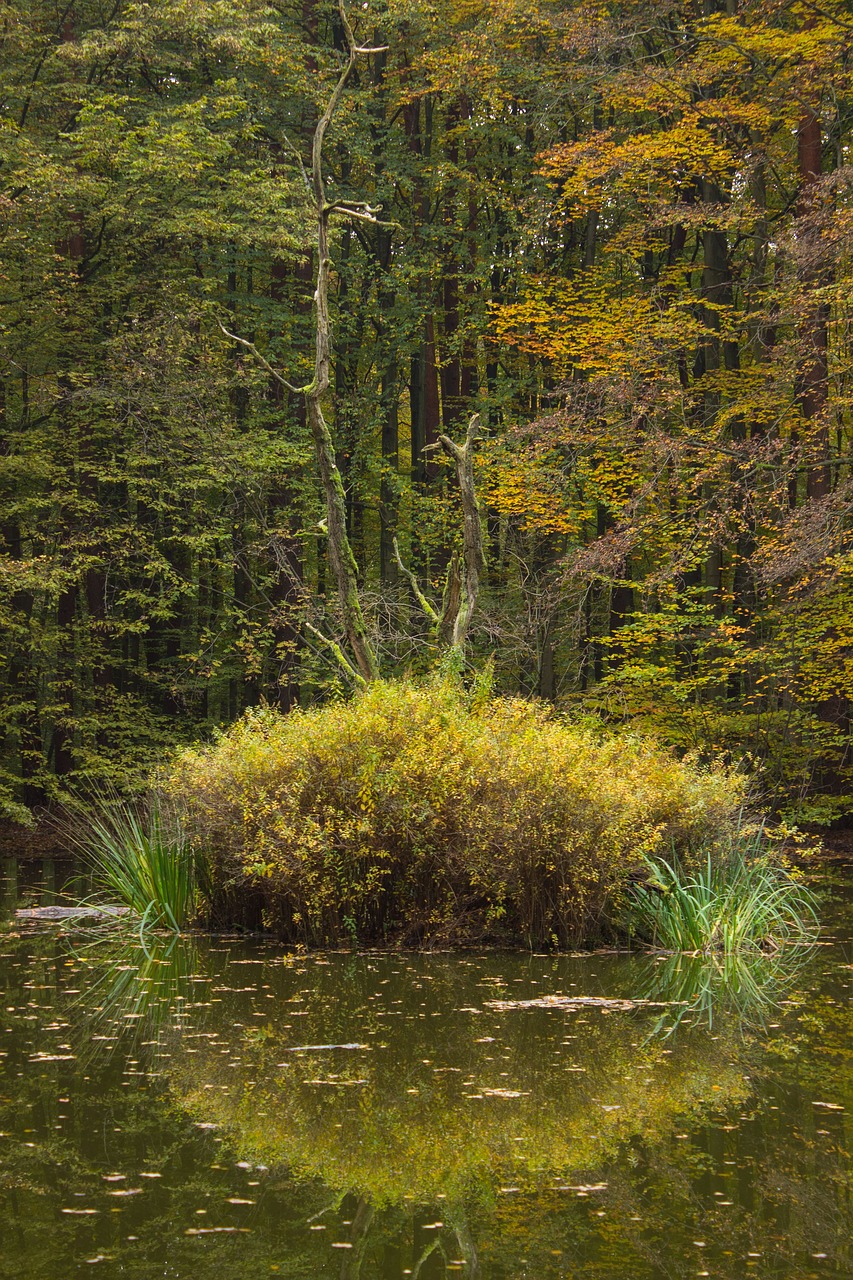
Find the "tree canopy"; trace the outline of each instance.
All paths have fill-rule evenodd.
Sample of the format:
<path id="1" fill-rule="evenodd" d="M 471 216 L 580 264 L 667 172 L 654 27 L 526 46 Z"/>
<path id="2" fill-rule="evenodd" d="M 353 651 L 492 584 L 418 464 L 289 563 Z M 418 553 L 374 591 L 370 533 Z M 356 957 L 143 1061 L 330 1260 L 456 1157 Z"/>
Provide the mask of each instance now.
<path id="1" fill-rule="evenodd" d="M 853 695 L 853 481 L 850 470 L 853 199 L 850 11 L 841 0 L 630 0 L 592 5 L 576 0 L 372 0 L 350 9 L 325 0 L 25 0 L 8 0 L 1 17 L 0 290 L 0 790 L 7 815 L 19 819 L 76 779 L 142 776 L 171 744 L 196 737 L 262 700 L 289 710 L 382 674 L 429 668 L 453 633 L 458 662 L 494 665 L 493 684 L 653 731 L 679 748 L 760 762 L 767 801 L 796 817 L 823 821 L 851 811 L 850 700 Z M 318 322 L 324 290 L 329 326 L 320 383 Z"/>

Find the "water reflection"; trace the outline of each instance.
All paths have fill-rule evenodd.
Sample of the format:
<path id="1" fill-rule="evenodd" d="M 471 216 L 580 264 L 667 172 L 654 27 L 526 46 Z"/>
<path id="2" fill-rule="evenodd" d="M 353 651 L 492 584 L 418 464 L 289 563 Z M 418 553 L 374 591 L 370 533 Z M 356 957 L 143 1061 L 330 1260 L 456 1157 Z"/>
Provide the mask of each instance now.
<path id="1" fill-rule="evenodd" d="M 148 1047 L 157 1043 L 164 1028 L 178 1028 L 206 989 L 207 975 L 199 971 L 199 956 L 194 940 L 174 934 L 162 936 L 150 934 L 141 941 L 136 930 L 116 938 L 114 922 L 66 943 L 77 964 L 90 973 L 91 978 L 79 995 L 71 1011 L 83 1039 L 90 1042 L 89 1057 L 120 1049 L 125 1052 L 141 1043 Z"/>
<path id="2" fill-rule="evenodd" d="M 179 939 L 143 948 L 111 938 L 96 945 L 35 933 L 5 938 L 0 961 L 6 984 L 0 1107 L 0 1276 L 46 1280 L 97 1266 L 108 1275 L 229 1280 L 250 1275 L 335 1276 L 365 1280 L 444 1277 L 690 1276 L 799 1278 L 850 1275 L 847 1148 L 850 956 L 839 946 L 819 949 L 800 964 L 708 972 L 691 960 L 654 962 L 636 957 L 286 955 L 246 943 Z"/>
<path id="3" fill-rule="evenodd" d="M 651 958 L 639 980 L 639 990 L 652 1002 L 659 1001 L 666 1007 L 655 1026 L 653 1034 L 670 1035 L 678 1026 L 691 1023 L 705 1026 L 710 1032 L 722 1018 L 729 1027 L 733 1021 L 743 1031 L 767 1027 L 786 995 L 797 983 L 814 959 L 814 947 L 786 947 L 771 954 L 753 953 L 736 953 L 720 955 L 673 954 Z"/>

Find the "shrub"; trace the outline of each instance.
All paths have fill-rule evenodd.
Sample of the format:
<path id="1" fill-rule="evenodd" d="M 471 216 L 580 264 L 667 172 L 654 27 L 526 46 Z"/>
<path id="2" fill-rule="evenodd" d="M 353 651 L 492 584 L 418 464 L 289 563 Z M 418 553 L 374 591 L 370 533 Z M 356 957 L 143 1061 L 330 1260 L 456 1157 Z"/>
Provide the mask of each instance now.
<path id="1" fill-rule="evenodd" d="M 209 857 L 219 920 L 233 924 L 241 899 L 254 894 L 267 924 L 285 938 L 316 944 L 348 937 L 371 942 L 402 934 L 409 943 L 439 933 L 446 937 L 498 931 L 531 942 L 572 942 L 599 930 L 604 912 L 643 857 L 673 843 L 686 852 L 732 825 L 741 800 L 741 781 L 723 771 L 701 771 L 638 739 L 603 738 L 530 703 L 508 699 L 473 705 L 452 680 L 425 684 L 376 682 L 350 702 L 282 715 L 267 709 L 253 710 L 210 746 L 180 755 L 167 785 L 184 806 L 188 828 Z"/>

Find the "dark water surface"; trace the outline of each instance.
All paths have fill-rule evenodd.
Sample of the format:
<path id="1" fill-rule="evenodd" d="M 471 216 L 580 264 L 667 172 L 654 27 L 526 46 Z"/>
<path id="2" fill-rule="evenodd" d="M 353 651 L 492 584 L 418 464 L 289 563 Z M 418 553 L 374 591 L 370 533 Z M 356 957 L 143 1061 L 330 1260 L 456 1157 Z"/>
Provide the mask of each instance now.
<path id="1" fill-rule="evenodd" d="M 255 942 L 215 939 L 162 940 L 143 950 L 136 940 L 6 920 L 0 933 L 3 1010 L 0 1020 L 0 1278 L 62 1280 L 74 1276 L 247 1280 L 271 1276 L 379 1279 L 596 1277 L 609 1280 L 706 1276 L 795 1278 L 852 1276 L 850 1110 L 853 1100 L 850 918 L 841 888 L 828 915 L 827 938 L 811 954 L 722 972 L 692 960 L 628 956 L 290 954 Z M 8 866 L 0 890 L 7 918 L 16 902 L 49 901 L 62 879 L 56 868 Z"/>

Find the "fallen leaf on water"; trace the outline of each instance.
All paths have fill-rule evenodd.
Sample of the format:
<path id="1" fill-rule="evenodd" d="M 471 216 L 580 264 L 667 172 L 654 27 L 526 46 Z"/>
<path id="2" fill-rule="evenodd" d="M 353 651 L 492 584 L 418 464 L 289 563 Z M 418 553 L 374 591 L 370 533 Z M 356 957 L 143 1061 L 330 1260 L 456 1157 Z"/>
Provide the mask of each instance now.
<path id="1" fill-rule="evenodd" d="M 209 1234 L 225 1233 L 234 1234 L 242 1234 L 251 1233 L 251 1229 L 242 1227 L 222 1226 L 216 1227 L 194 1228 L 185 1229 L 184 1234 L 190 1236 L 197 1236 Z"/>

